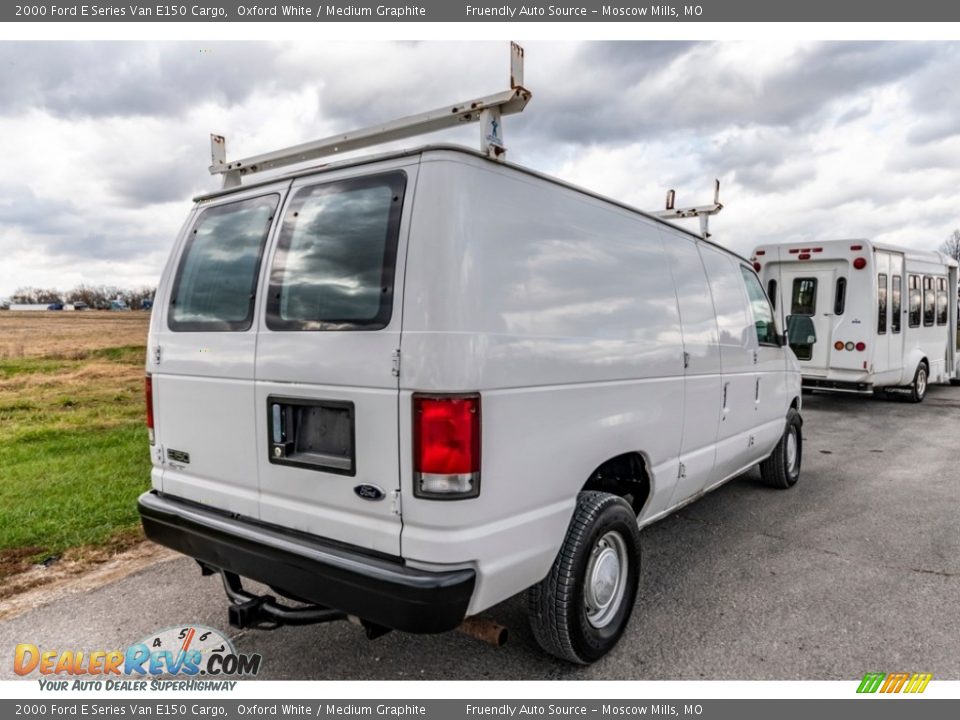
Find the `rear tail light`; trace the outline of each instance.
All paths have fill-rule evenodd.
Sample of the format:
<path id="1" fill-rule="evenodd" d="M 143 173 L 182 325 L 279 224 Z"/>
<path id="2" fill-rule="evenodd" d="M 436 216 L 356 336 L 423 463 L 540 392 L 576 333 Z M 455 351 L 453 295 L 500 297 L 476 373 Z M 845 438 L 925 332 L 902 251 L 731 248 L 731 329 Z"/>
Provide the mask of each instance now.
<path id="1" fill-rule="evenodd" d="M 803 252 L 798 255 L 798 259 L 801 260 L 809 260 L 811 256 L 809 252 Z"/>
<path id="2" fill-rule="evenodd" d="M 865 351 L 866 347 L 865 343 L 861 342 L 857 342 L 855 348 L 856 346 L 856 350 L 861 352 Z"/>
<path id="3" fill-rule="evenodd" d="M 856 345 L 852 342 L 847 342 L 845 345 L 845 349 L 848 351 L 853 351 Z"/>
<path id="4" fill-rule="evenodd" d="M 859 251 L 863 249 L 863 245 L 851 245 L 850 248 L 851 251 Z"/>
<path id="5" fill-rule="evenodd" d="M 840 351 L 844 350 L 844 345 L 843 341 L 837 341 L 834 345 L 835 350 Z"/>
<path id="6" fill-rule="evenodd" d="M 480 396 L 476 394 L 466 395 L 424 395 L 414 394 L 413 399 L 413 441 L 414 493 L 416 497 L 440 499 L 464 499 L 478 496 L 480 488 L 480 447 L 481 433 Z"/>
<path id="7" fill-rule="evenodd" d="M 145 383 L 144 387 L 145 391 L 146 421 L 150 446 L 155 444 L 154 416 L 153 399 L 152 375 L 147 374 L 145 378 Z"/>
<path id="8" fill-rule="evenodd" d="M 861 257 L 858 257 L 853 260 L 853 267 L 856 269 L 863 269 L 867 263 L 865 258 Z"/>
<path id="9" fill-rule="evenodd" d="M 761 269 L 761 264 L 758 262 L 754 262 L 753 265 L 754 270 L 759 273 Z"/>

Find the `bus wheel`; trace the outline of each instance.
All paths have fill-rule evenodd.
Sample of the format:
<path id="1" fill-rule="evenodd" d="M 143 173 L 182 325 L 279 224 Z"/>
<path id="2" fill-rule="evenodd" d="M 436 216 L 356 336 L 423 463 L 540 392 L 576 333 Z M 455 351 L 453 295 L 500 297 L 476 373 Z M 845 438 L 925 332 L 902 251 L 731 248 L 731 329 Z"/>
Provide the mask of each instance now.
<path id="1" fill-rule="evenodd" d="M 910 401 L 914 403 L 922 402 L 926 394 L 928 382 L 928 368 L 925 361 L 921 361 L 916 371 L 913 383 L 911 387 Z"/>

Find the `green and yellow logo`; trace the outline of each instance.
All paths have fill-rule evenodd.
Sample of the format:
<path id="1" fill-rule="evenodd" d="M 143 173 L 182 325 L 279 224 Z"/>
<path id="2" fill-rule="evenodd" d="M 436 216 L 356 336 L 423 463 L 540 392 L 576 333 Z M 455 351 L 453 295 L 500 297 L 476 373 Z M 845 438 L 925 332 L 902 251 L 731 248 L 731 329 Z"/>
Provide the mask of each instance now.
<path id="1" fill-rule="evenodd" d="M 856 693 L 923 693 L 932 678 L 932 673 L 911 673 L 901 672 L 899 673 L 866 673 L 857 689 Z"/>

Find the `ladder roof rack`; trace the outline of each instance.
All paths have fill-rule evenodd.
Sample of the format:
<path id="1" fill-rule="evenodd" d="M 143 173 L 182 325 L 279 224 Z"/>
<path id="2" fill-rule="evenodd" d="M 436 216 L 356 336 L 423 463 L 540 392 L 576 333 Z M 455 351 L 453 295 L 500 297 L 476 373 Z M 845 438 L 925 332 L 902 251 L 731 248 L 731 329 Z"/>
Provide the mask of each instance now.
<path id="1" fill-rule="evenodd" d="M 705 239 L 710 237 L 709 228 L 709 217 L 717 214 L 724 208 L 719 199 L 720 181 L 716 178 L 714 186 L 714 193 L 713 204 L 680 208 L 675 207 L 676 190 L 672 189 L 667 191 L 665 210 L 651 212 L 652 215 L 664 220 L 677 220 L 697 217 L 700 221 L 701 236 Z"/>
<path id="2" fill-rule="evenodd" d="M 501 116 L 521 112 L 532 97 L 532 93 L 523 86 L 523 71 L 524 51 L 517 43 L 510 43 L 510 89 L 494 94 L 357 130 L 229 162 L 226 157 L 225 137 L 211 134 L 211 165 L 208 169 L 212 175 L 222 174 L 224 188 L 239 187 L 243 176 L 369 147 L 474 122 L 480 122 L 480 150 L 490 158 L 500 161 L 505 160 L 506 148 L 504 144 L 501 121 Z"/>

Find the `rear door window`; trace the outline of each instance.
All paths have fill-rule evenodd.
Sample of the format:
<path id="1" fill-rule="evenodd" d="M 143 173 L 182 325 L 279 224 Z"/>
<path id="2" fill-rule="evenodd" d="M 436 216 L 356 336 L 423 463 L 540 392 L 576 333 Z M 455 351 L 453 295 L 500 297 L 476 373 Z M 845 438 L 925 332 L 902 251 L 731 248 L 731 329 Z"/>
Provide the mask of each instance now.
<path id="1" fill-rule="evenodd" d="M 893 275 L 892 279 L 891 300 L 891 328 L 893 333 L 900 333 L 901 329 L 902 295 L 902 279 L 900 275 Z"/>
<path id="2" fill-rule="evenodd" d="M 929 276 L 923 276 L 923 322 L 924 326 L 933 326 L 935 321 L 935 307 L 936 303 L 933 278 Z"/>
<path id="3" fill-rule="evenodd" d="M 395 266 L 401 213 L 406 177 L 401 171 L 304 187 L 295 194 L 286 213 L 271 272 L 269 299 L 267 307 L 267 327 L 273 330 L 376 330 L 388 326 L 392 313 Z"/>
<path id="4" fill-rule="evenodd" d="M 791 306 L 791 314 L 795 314 L 813 316 L 816 311 L 817 280 L 814 278 L 795 278 L 793 284 Z"/>
<path id="5" fill-rule="evenodd" d="M 173 331 L 246 331 L 252 324 L 257 282 L 264 245 L 279 201 L 279 195 L 272 194 L 204 209 L 198 217 L 188 238 L 179 263 L 173 286 L 168 317 L 168 326 Z"/>
<path id="6" fill-rule="evenodd" d="M 888 278 L 887 274 L 879 273 L 877 283 L 878 315 L 877 330 L 878 334 L 886 334 L 887 330 L 887 308 Z"/>

